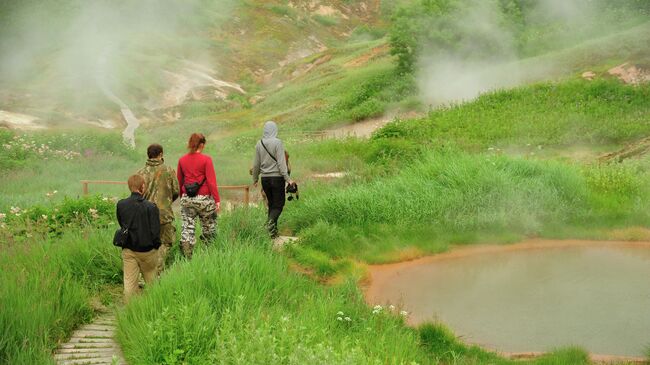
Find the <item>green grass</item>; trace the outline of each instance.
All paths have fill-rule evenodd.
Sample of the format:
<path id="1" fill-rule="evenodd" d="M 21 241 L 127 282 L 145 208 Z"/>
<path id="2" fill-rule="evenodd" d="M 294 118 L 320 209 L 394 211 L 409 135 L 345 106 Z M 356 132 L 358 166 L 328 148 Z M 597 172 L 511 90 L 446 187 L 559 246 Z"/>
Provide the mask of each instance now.
<path id="1" fill-rule="evenodd" d="M 143 126 L 137 132 L 138 149 L 132 152 L 122 146 L 118 132 L 97 134 L 95 130 L 72 131 L 59 124 L 51 133 L 28 133 L 23 137 L 39 145 L 52 139 L 53 148 L 78 152 L 72 160 L 45 155 L 31 148 L 0 154 L 0 212 L 8 213 L 11 206 L 31 207 L 27 213 L 0 221 L 11 228 L 0 232 L 0 363 L 51 363 L 50 350 L 77 325 L 93 316 L 89 300 L 107 286 L 121 284 L 119 251 L 110 245 L 113 210 L 103 206 L 97 229 L 87 227 L 90 200 L 60 200 L 81 194 L 80 179 L 124 180 L 145 163 L 145 146 L 156 141 L 164 145 L 167 163 L 174 168 L 192 131 L 208 135 L 207 153 L 213 157 L 219 184 L 248 184 L 253 149 L 265 120 L 275 119 L 293 161 L 293 176 L 301 182 L 301 201 L 287 203 L 281 222 L 284 231 L 301 236 L 283 255 L 272 251 L 263 227 L 264 213 L 259 209 L 239 210 L 220 216 L 219 237 L 212 247 L 200 250 L 190 263 L 180 258 L 177 247 L 162 280 L 128 305 L 119 315 L 119 339 L 131 364 L 277 363 L 378 364 L 515 364 L 475 347 L 465 346 L 441 323 L 409 328 L 397 313 L 373 314 L 355 281 L 363 274 L 357 262 L 378 263 L 398 261 L 447 250 L 451 245 L 477 243 L 512 243 L 529 236 L 606 238 L 608 229 L 649 226 L 650 158 L 602 166 L 557 161 L 567 147 L 578 143 L 591 151 L 603 151 L 649 134 L 650 87 L 630 87 L 604 76 L 605 69 L 624 61 L 647 62 L 648 25 L 520 62 L 530 69 L 530 80 L 567 77 L 593 67 L 600 79 L 592 82 L 575 79 L 488 93 L 473 102 L 432 111 L 423 119 L 396 122 L 380 130 L 371 140 L 319 140 L 303 133 L 374 117 L 393 110 L 421 108 L 411 76 L 396 75 L 391 56 L 381 56 L 360 67 L 345 64 L 387 43 L 379 26 L 354 20 L 312 17 L 279 1 L 257 8 L 252 1 L 242 5 L 238 29 L 260 38 L 252 40 L 238 31 L 231 35 L 211 34 L 210 51 L 248 61 L 243 65 L 223 59 L 224 79 L 241 78 L 265 99 L 253 105 L 242 95 L 223 101 L 193 101 L 175 109 L 183 116 L 178 122 Z M 307 27 L 330 48 L 276 71 L 267 85 L 257 85 L 249 70 L 273 69 Z M 554 352 L 528 363 L 543 365 L 589 363 L 585 351 L 571 348 Z M 91 192 L 124 197 L 126 187 L 91 186 Z M 344 179 L 318 182 L 310 178 L 313 173 L 348 172 Z M 333 58 L 289 82 L 293 72 L 325 56 Z M 156 80 L 147 79 L 131 97 L 145 99 L 144 90 L 157 90 Z M 348 43 L 332 34 L 357 29 Z M 314 280 L 338 276 L 338 284 L 323 286 Z M 12 141 L 13 133 L 0 131 L 0 143 Z M 161 66 L 173 61 L 155 58 L 144 63 Z M 137 80 L 144 76 L 124 70 L 126 79 Z M 206 9 L 205 21 L 217 16 L 213 9 Z M 186 47 L 206 47 L 204 39 Z M 297 263 L 308 275 L 293 271 Z M 51 199 L 44 193 L 59 190 Z M 539 74 L 540 64 L 550 65 Z"/>
<path id="2" fill-rule="evenodd" d="M 98 295 L 106 301 L 111 299 L 106 294 L 107 286 L 121 285 L 121 261 L 118 250 L 111 245 L 113 229 L 71 228 L 59 238 L 43 238 L 36 234 L 13 242 L 3 242 L 0 246 L 0 265 L 3 269 L 0 276 L 0 362 L 8 364 L 54 364 L 51 353 L 59 341 L 64 340 L 77 325 L 89 321 L 94 314 L 90 302 L 91 297 Z"/>
<path id="3" fill-rule="evenodd" d="M 442 149 L 425 155 L 418 161 L 394 175 L 367 182 L 354 183 L 344 189 L 320 186 L 302 193 L 309 197 L 287 211 L 283 217 L 287 226 L 300 236 L 302 244 L 294 248 L 296 257 L 308 263 L 319 262 L 324 273 L 336 271 L 326 267 L 329 262 L 353 258 L 372 263 L 402 260 L 444 250 L 449 243 L 510 242 L 529 236 L 542 236 L 556 231 L 557 227 L 594 228 L 645 226 L 650 222 L 646 207 L 649 188 L 647 162 L 620 165 L 584 167 L 561 162 L 532 160 L 484 154 L 474 154 Z M 307 250 L 317 250 L 321 255 L 309 254 Z"/>
<path id="4" fill-rule="evenodd" d="M 439 145 L 444 144 L 456 144 L 469 148 L 479 148 L 516 146 L 585 145 L 619 144 L 646 136 L 650 131 L 648 120 L 650 113 L 650 86 L 646 85 L 636 87 L 625 85 L 615 80 L 599 80 L 590 82 L 583 80 L 571 80 L 554 84 L 541 84 L 521 87 L 513 90 L 491 92 L 481 96 L 474 101 L 432 111 L 426 118 L 395 123 L 386 127 L 377 133 L 377 138 L 392 138 L 397 137 Z"/>
<path id="5" fill-rule="evenodd" d="M 377 313 L 364 303 L 361 293 L 353 281 L 330 287 L 324 287 L 290 269 L 286 257 L 270 250 L 271 244 L 262 228 L 263 214 L 258 210 L 239 210 L 221 219 L 219 237 L 213 246 L 197 254 L 191 262 L 179 261 L 165 273 L 160 282 L 144 295 L 133 300 L 118 317 L 118 337 L 128 361 L 133 364 L 198 364 L 217 363 L 240 364 L 433 364 L 444 363 L 471 364 L 483 363 L 506 364 L 514 363 L 477 348 L 464 346 L 446 329 L 439 325 L 413 329 L 405 326 L 402 316 L 387 309 Z M 568 351 L 546 356 L 550 364 L 569 364 L 584 363 L 584 352 Z"/>

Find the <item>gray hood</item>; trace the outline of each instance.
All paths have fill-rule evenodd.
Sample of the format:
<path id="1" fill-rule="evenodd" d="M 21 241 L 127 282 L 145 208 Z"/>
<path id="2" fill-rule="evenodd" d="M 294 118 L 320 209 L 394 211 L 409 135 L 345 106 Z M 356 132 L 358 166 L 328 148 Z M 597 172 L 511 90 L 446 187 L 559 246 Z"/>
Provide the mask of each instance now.
<path id="1" fill-rule="evenodd" d="M 278 132 L 278 128 L 275 122 L 271 121 L 267 121 L 264 126 L 263 133 L 263 138 L 266 139 L 273 138 L 277 138 Z"/>

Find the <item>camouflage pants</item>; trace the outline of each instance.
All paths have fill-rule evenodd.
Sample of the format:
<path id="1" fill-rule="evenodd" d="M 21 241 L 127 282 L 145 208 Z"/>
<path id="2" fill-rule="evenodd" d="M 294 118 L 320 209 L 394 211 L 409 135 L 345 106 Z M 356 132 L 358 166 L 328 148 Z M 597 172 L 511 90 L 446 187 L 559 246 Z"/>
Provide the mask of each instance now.
<path id="1" fill-rule="evenodd" d="M 181 240 L 181 248 L 186 257 L 190 258 L 196 241 L 195 235 L 196 223 L 197 216 L 201 222 L 202 234 L 201 239 L 205 241 L 209 241 L 215 238 L 217 227 L 217 218 L 216 205 L 212 196 L 200 195 L 191 198 L 184 194 L 181 198 L 181 215 L 182 219 Z"/>
<path id="2" fill-rule="evenodd" d="M 158 250 L 160 254 L 160 263 L 159 272 L 163 271 L 166 265 L 167 258 L 170 250 L 176 238 L 176 227 L 173 221 L 172 222 L 161 224 L 160 235 L 161 241 L 161 245 Z"/>

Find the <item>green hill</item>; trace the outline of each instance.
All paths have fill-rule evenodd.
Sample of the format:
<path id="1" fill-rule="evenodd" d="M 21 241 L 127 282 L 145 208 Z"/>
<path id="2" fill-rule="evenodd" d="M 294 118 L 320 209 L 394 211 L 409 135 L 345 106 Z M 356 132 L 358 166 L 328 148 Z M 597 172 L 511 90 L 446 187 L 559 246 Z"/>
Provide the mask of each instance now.
<path id="1" fill-rule="evenodd" d="M 648 74 L 650 30 L 647 1 L 570 1 L 581 14 L 539 8 L 543 2 L 504 0 L 348 1 L 150 1 L 93 2 L 66 0 L 46 4 L 32 1 L 0 1 L 0 237 L 0 363 L 25 364 L 52 363 L 51 351 L 74 327 L 92 318 L 97 302 L 119 307 L 119 342 L 131 364 L 277 363 L 288 364 L 520 364 L 463 342 L 441 323 L 412 328 L 398 311 L 368 307 L 359 284 L 365 280 L 366 264 L 401 261 L 444 251 L 454 246 L 479 243 L 508 244 L 530 237 L 649 240 L 650 159 L 644 155 L 617 163 L 597 163 L 598 155 L 647 137 L 650 127 L 650 83 L 623 82 L 608 70 L 625 63 L 635 66 L 640 80 Z M 277 120 L 301 190 L 301 200 L 288 203 L 280 221 L 282 233 L 300 238 L 282 252 L 274 252 L 263 228 L 263 206 L 239 207 L 220 215 L 218 239 L 187 262 L 175 247 L 170 268 L 157 284 L 124 308 L 120 307 L 121 262 L 118 250 L 108 244 L 115 229 L 114 199 L 125 195 L 124 186 L 91 186 L 91 197 L 80 197 L 82 179 L 123 181 L 144 163 L 144 146 L 154 142 L 164 144 L 166 162 L 174 167 L 191 132 L 205 132 L 220 185 L 249 184 L 252 149 L 266 120 Z M 567 347 L 523 364 L 590 364 L 586 351 Z M 487 76 L 499 83 L 471 85 L 474 97 L 432 101 L 429 90 L 444 92 L 464 80 L 473 81 Z M 125 146 L 121 137 L 123 107 L 130 108 L 141 123 L 135 134 L 136 149 Z M 344 138 L 340 127 L 382 125 L 368 138 Z M 439 79 L 440 54 L 468 68 Z M 224 191 L 224 200 L 238 198 Z"/>

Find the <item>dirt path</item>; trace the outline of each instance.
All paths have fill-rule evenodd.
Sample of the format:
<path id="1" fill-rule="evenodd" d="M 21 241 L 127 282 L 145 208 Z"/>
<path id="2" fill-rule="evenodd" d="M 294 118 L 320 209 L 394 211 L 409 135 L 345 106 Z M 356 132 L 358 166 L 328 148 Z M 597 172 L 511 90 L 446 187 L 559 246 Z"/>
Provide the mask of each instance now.
<path id="1" fill-rule="evenodd" d="M 325 135 L 330 138 L 345 138 L 350 137 L 365 138 L 369 138 L 374 131 L 384 126 L 392 121 L 392 118 L 383 117 L 375 118 L 336 128 L 327 130 Z"/>
<path id="2" fill-rule="evenodd" d="M 397 119 L 413 119 L 424 116 L 416 112 L 412 111 L 410 112 L 406 112 L 395 114 L 389 113 L 386 115 L 375 118 L 368 119 L 358 122 L 330 129 L 324 131 L 327 138 L 346 138 L 350 137 L 363 138 L 370 138 L 374 132 Z"/>
<path id="3" fill-rule="evenodd" d="M 114 313 L 108 313 L 98 317 L 91 323 L 82 326 L 75 331 L 68 342 L 61 344 L 54 354 L 54 357 L 58 365 L 90 364 L 127 365 L 123 356 L 119 345 L 114 339 L 116 328 L 116 321 Z"/>

